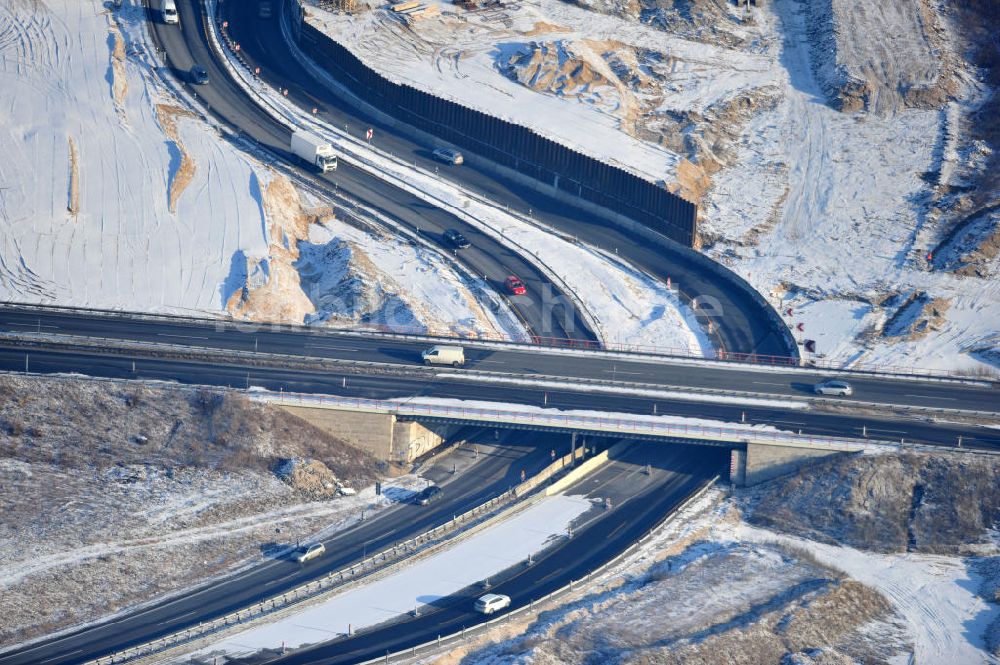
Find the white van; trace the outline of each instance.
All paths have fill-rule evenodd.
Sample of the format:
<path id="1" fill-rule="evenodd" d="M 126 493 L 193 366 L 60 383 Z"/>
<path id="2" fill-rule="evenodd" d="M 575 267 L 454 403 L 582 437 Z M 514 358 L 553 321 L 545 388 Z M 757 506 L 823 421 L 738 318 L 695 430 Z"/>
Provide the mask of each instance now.
<path id="1" fill-rule="evenodd" d="M 475 610 L 488 615 L 506 608 L 511 604 L 511 600 L 509 596 L 498 594 L 486 594 L 478 599 L 475 604 Z"/>
<path id="2" fill-rule="evenodd" d="M 422 358 L 425 364 L 429 364 L 450 365 L 457 368 L 465 363 L 464 348 L 455 346 L 434 346 L 427 350 L 422 352 Z"/>
<path id="3" fill-rule="evenodd" d="M 176 5 L 175 0 L 162 0 L 162 15 L 164 23 L 169 24 L 179 24 L 179 17 Z"/>

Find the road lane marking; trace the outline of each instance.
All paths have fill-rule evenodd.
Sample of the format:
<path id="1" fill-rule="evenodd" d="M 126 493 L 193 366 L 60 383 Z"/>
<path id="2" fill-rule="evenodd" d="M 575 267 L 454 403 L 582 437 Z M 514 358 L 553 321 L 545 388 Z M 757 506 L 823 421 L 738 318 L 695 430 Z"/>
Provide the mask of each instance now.
<path id="1" fill-rule="evenodd" d="M 788 387 L 788 383 L 775 383 L 771 382 L 753 381 L 752 383 L 760 385 L 764 385 L 784 387 Z"/>
<path id="2" fill-rule="evenodd" d="M 0 325 L 11 326 L 17 326 L 29 328 L 33 329 L 44 328 L 58 329 L 58 326 L 54 325 L 40 325 L 36 323 L 27 323 L 11 322 L 9 323 L 4 323 L 0 324 Z"/>
<path id="3" fill-rule="evenodd" d="M 292 573 L 281 578 L 276 579 L 268 582 L 266 582 L 264 586 L 269 586 L 283 581 L 291 578 L 297 575 L 298 571 Z"/>
<path id="4" fill-rule="evenodd" d="M 47 659 L 38 662 L 40 663 L 44 663 L 53 661 L 58 660 L 67 656 L 82 652 L 84 649 L 78 649 L 78 650 L 68 653 L 61 654 L 57 656 Z"/>
<path id="5" fill-rule="evenodd" d="M 918 395 L 910 394 L 906 394 L 903 396 L 909 397 L 927 399 L 933 399 L 953 401 L 957 401 L 959 399 L 957 398 L 938 396 Z"/>
<path id="6" fill-rule="evenodd" d="M 631 372 L 619 370 L 611 369 L 605 369 L 604 372 L 616 374 L 631 375 L 643 375 L 645 372 Z"/>
<path id="7" fill-rule="evenodd" d="M 182 335 L 162 333 L 157 333 L 159 336 L 175 338 L 190 339 L 195 339 L 208 340 L 209 337 L 189 335 Z"/>
<path id="8" fill-rule="evenodd" d="M 198 610 L 195 610 L 179 616 L 174 617 L 164 622 L 159 622 L 163 625 L 171 621 L 182 619 L 195 614 L 199 611 Z"/>
<path id="9" fill-rule="evenodd" d="M 906 431 L 883 429 L 868 427 L 866 431 L 873 432 L 880 432 L 900 434 L 905 434 L 908 432 Z"/>
<path id="10" fill-rule="evenodd" d="M 306 348 L 309 349 L 324 349 L 342 351 L 355 351 L 358 349 L 344 347 L 340 347 L 321 345 L 307 345 Z"/>

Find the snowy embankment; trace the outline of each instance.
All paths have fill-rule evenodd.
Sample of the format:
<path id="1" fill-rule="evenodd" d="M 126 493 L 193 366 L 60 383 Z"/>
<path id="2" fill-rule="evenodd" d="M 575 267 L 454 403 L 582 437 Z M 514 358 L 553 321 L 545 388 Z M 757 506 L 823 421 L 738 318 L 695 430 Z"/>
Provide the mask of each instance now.
<path id="1" fill-rule="evenodd" d="M 429 329 L 521 337 L 524 330 L 502 303 L 493 307 L 485 286 L 457 271 L 434 252 L 388 241 L 376 232 L 363 232 L 332 218 L 324 219 L 325 243 L 350 247 L 332 262 L 324 252 L 306 265 L 294 266 L 296 240 L 309 237 L 308 219 L 298 236 L 291 232 L 301 220 L 273 171 L 233 146 L 159 65 L 147 37 L 146 12 L 140 2 L 126 2 L 118 11 L 97 0 L 57 0 L 45 3 L 0 3 L 0 23 L 7 30 L 0 46 L 0 85 L 5 91 L 0 136 L 2 199 L 0 206 L 0 299 L 90 307 L 214 315 L 230 311 L 259 320 L 298 320 L 329 305 L 326 292 L 301 290 L 300 267 L 308 268 L 315 281 L 331 283 L 328 271 L 366 287 L 371 298 L 344 297 L 334 303 L 343 309 L 320 319 L 329 325 L 396 324 L 399 320 Z M 232 306 L 233 296 L 242 290 L 263 290 L 248 306 Z"/>
<path id="2" fill-rule="evenodd" d="M 754 116 L 740 140 L 738 161 L 745 167 L 725 170 L 715 175 L 715 187 L 707 198 L 705 231 L 718 239 L 707 253 L 743 275 L 781 310 L 793 309 L 790 324 L 804 324 L 803 337 L 816 340 L 821 359 L 838 363 L 971 370 L 984 365 L 970 352 L 996 332 L 1000 316 L 1000 284 L 995 280 L 970 279 L 926 268 L 926 253 L 933 249 L 936 215 L 926 177 L 941 166 L 942 134 L 955 133 L 955 102 L 943 109 L 897 108 L 894 115 L 844 114 L 830 107 L 813 71 L 817 58 L 835 58 L 812 40 L 818 29 L 803 3 L 783 3 L 764 6 L 758 13 L 771 30 L 784 34 L 784 41 L 770 50 L 782 78 L 783 97 L 773 109 Z M 887 326 L 914 295 L 936 304 L 922 312 L 909 313 L 910 326 Z M 872 48 L 884 38 L 873 26 L 870 32 L 851 36 L 854 47 L 865 42 Z M 871 50 L 858 53 L 858 66 L 871 75 Z M 837 51 L 837 58 L 852 58 L 852 49 Z"/>
<path id="3" fill-rule="evenodd" d="M 543 499 L 519 514 L 465 539 L 448 549 L 407 566 L 394 573 L 343 592 L 284 618 L 243 631 L 198 651 L 195 656 L 246 656 L 263 649 L 295 648 L 348 635 L 349 631 L 361 629 L 401 617 L 428 604 L 433 603 L 526 560 L 563 536 L 568 525 L 592 506 L 591 500 L 578 496 L 557 495 Z"/>

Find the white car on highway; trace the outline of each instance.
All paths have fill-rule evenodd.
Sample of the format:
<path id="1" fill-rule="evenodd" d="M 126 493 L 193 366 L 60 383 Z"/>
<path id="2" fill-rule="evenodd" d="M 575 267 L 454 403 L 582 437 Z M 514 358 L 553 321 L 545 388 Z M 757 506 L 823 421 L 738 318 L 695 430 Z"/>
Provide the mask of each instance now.
<path id="1" fill-rule="evenodd" d="M 325 546 L 321 543 L 316 543 L 309 545 L 300 547 L 295 551 L 294 556 L 295 560 L 299 563 L 304 563 L 325 553 Z"/>
<path id="2" fill-rule="evenodd" d="M 850 384 L 842 380 L 827 380 L 815 385 L 814 392 L 820 395 L 826 395 L 849 396 L 853 394 L 853 390 Z"/>
<path id="3" fill-rule="evenodd" d="M 476 601 L 475 606 L 476 611 L 489 615 L 493 613 L 506 608 L 510 606 L 511 600 L 509 596 L 498 594 L 485 594 Z"/>

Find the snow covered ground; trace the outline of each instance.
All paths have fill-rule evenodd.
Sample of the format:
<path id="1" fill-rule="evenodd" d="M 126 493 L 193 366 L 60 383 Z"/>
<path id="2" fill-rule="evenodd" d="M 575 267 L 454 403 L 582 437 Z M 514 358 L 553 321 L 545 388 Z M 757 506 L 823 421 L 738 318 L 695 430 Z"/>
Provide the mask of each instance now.
<path id="1" fill-rule="evenodd" d="M 720 237 L 707 253 L 744 275 L 779 308 L 793 308 L 792 322 L 805 324 L 805 337 L 816 339 L 819 353 L 828 361 L 952 369 L 977 367 L 980 361 L 967 353 L 996 331 L 1000 320 L 1000 284 L 995 280 L 972 279 L 925 269 L 924 255 L 932 248 L 927 228 L 933 223 L 923 202 L 928 190 L 922 174 L 935 169 L 944 111 L 906 108 L 891 116 L 841 114 L 828 106 L 811 70 L 808 16 L 805 3 L 781 3 L 762 9 L 759 15 L 785 37 L 774 59 L 781 64 L 784 98 L 774 109 L 753 118 L 739 145 L 741 167 L 719 172 L 707 199 L 705 231 Z M 881 327 L 896 313 L 899 302 L 917 291 L 951 304 L 939 329 L 922 336 L 884 336 Z"/>
<path id="2" fill-rule="evenodd" d="M 956 557 L 910 554 L 876 554 L 844 546 L 828 545 L 778 534 L 744 524 L 737 524 L 729 528 L 720 528 L 715 532 L 720 541 L 729 538 L 734 542 L 777 543 L 788 544 L 806 549 L 822 564 L 842 571 L 852 578 L 883 593 L 905 618 L 909 633 L 913 640 L 913 655 L 916 663 L 957 663 L 998 662 L 984 650 L 983 634 L 997 612 L 976 593 L 981 581 L 978 574 L 972 571 L 966 560 Z"/>
<path id="3" fill-rule="evenodd" d="M 745 524 L 718 489 L 688 507 L 642 548 L 583 589 L 509 631 L 478 640 L 453 650 L 450 656 L 470 665 L 494 665 L 530 662 L 574 664 L 631 661 L 675 663 L 760 662 L 876 662 L 941 664 L 998 662 L 984 650 L 983 632 L 998 611 L 976 593 L 981 581 L 966 558 L 910 554 L 877 554 L 787 536 Z M 438 655 L 419 662 L 438 662 Z"/>
<path id="4" fill-rule="evenodd" d="M 742 24 L 734 5 L 706 0 L 687 9 L 597 1 L 574 4 L 546 0 L 472 12 L 442 2 L 442 16 L 405 23 L 383 7 L 346 15 L 326 12 L 310 0 L 309 19 L 390 78 L 511 119 L 590 154 L 680 187 L 702 203 L 702 235 L 707 253 L 743 275 L 778 308 L 793 310 L 788 323 L 805 327 L 802 337 L 817 340 L 818 359 L 836 363 L 975 370 L 990 362 L 1000 317 L 1000 282 L 963 276 L 943 270 L 929 270 L 926 256 L 941 240 L 940 185 L 961 187 L 960 165 L 989 151 L 981 145 L 966 157 L 961 123 L 986 92 L 959 57 L 947 11 L 932 3 L 896 0 L 874 9 L 870 22 L 854 16 L 864 3 L 844 0 L 825 14 L 815 2 L 765 3 L 749 10 L 750 21 Z M 830 85 L 865 79 L 860 113 L 835 111 Z M 884 326 L 900 316 L 911 321 L 904 334 L 885 334 Z M 914 296 L 931 304 L 922 312 L 899 311 Z M 685 182 L 684 159 L 695 163 L 694 182 Z"/>
<path id="5" fill-rule="evenodd" d="M 197 652 L 195 656 L 248 655 L 262 649 L 293 648 L 346 635 L 350 627 L 356 630 L 391 620 L 481 581 L 526 559 L 549 545 L 564 534 L 567 526 L 592 506 L 591 501 L 579 496 L 557 495 L 543 499 L 517 515 L 463 540 L 453 547 L 428 557 L 391 574 L 334 596 L 308 608 L 272 623 L 263 624 L 233 635 Z"/>
<path id="6" fill-rule="evenodd" d="M 235 252 L 260 253 L 265 246 L 261 231 L 260 189 L 267 173 L 220 140 L 216 131 L 172 98 L 151 68 L 156 62 L 144 35 L 144 8 L 131 2 L 115 15 L 97 0 L 57 0 L 45 3 L 1 3 L 0 12 L 5 37 L 0 42 L 0 86 L 6 91 L 0 104 L 0 151 L 6 156 L 0 165 L 0 296 L 6 299 L 102 307 L 125 307 L 165 311 L 219 310 L 220 286 L 228 275 L 230 258 Z"/>
<path id="7" fill-rule="evenodd" d="M 0 3 L 0 86 L 6 93 L 0 103 L 0 150 L 6 157 L 0 165 L 0 299 L 105 308 L 207 314 L 231 313 L 260 320 L 303 320 L 324 303 L 328 311 L 312 318 L 328 325 L 408 325 L 430 330 L 520 338 L 524 329 L 501 301 L 494 308 L 486 286 L 459 272 L 434 252 L 353 227 L 327 215 L 317 233 L 324 244 L 300 268 L 310 270 L 313 288 L 305 294 L 294 260 L 295 221 L 287 190 L 270 169 L 225 141 L 218 127 L 202 118 L 196 107 L 165 84 L 147 37 L 143 4 L 126 0 L 121 10 L 112 11 L 100 0 L 57 0 L 45 3 Z M 330 295 L 317 284 L 348 292 L 351 280 L 370 297 L 333 293 L 342 309 L 331 316 Z M 233 295 L 243 289 L 263 291 L 249 303 L 233 304 Z"/>

